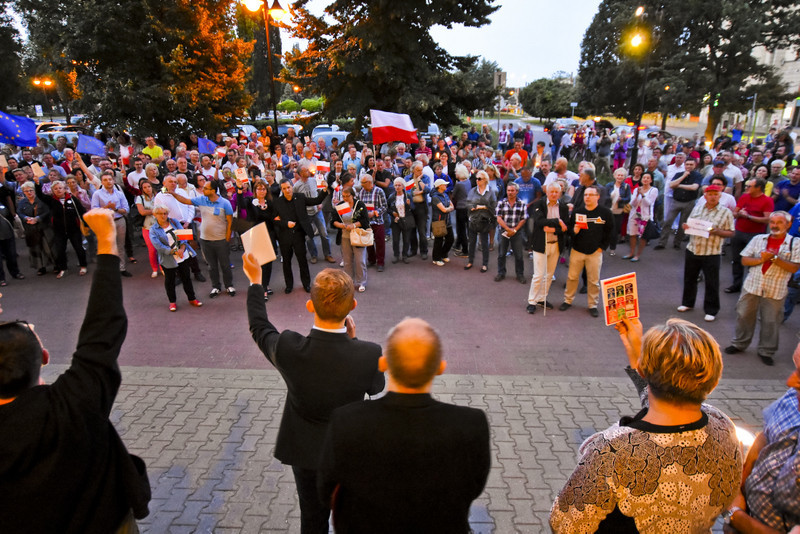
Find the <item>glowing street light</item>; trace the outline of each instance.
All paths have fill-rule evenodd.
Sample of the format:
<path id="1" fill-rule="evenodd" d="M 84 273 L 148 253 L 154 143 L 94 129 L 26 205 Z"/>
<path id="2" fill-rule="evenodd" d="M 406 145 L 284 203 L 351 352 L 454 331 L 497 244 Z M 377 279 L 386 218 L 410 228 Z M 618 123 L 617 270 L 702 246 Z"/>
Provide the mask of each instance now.
<path id="1" fill-rule="evenodd" d="M 644 12 L 644 7 L 642 6 L 638 6 L 635 12 L 635 16 L 640 17 L 642 16 Z"/>
<path id="2" fill-rule="evenodd" d="M 641 34 L 637 33 L 632 37 L 631 41 L 631 45 L 634 47 L 638 47 L 642 44 L 644 40 Z"/>
<path id="3" fill-rule="evenodd" d="M 50 108 L 50 116 L 51 122 L 53 119 L 52 106 L 49 106 L 49 100 L 47 96 L 47 89 L 51 87 L 54 83 L 51 79 L 45 78 L 35 78 L 31 81 L 34 85 L 41 88 L 46 102 Z"/>
<path id="4" fill-rule="evenodd" d="M 270 82 L 271 93 L 270 94 L 273 113 L 274 129 L 272 134 L 278 136 L 277 106 L 274 79 L 273 63 L 272 61 L 273 55 L 270 43 L 270 25 L 269 21 L 270 17 L 279 21 L 285 16 L 286 12 L 281 6 L 278 0 L 274 0 L 272 5 L 269 9 L 264 0 L 241 0 L 246 9 L 252 12 L 262 10 L 265 25 L 267 54 L 267 59 Z"/>

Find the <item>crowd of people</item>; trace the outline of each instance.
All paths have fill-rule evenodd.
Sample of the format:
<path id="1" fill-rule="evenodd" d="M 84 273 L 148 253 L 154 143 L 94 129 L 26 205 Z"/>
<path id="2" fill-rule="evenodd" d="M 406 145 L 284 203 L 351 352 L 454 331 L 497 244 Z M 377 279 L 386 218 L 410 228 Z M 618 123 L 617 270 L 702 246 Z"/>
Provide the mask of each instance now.
<path id="1" fill-rule="evenodd" d="M 389 332 L 384 346 L 358 338 L 350 312 L 358 305 L 353 279 L 337 268 L 322 269 L 313 280 L 306 308 L 314 317 L 310 334 L 277 330 L 268 317 L 262 267 L 249 252 L 243 256 L 243 270 L 248 280 L 247 315 L 253 341 L 286 382 L 287 392 L 274 453 L 294 474 L 300 509 L 302 533 L 328 533 L 331 518 L 335 532 L 469 532 L 469 508 L 486 486 L 491 466 L 490 423 L 480 409 L 439 402 L 431 396 L 433 381 L 446 370 L 439 334 L 422 318 L 405 318 Z M 626 370 L 639 394 L 643 410 L 590 437 L 582 444 L 577 466 L 551 507 L 550 526 L 554 533 L 620 532 L 661 533 L 709 532 L 719 515 L 724 518 L 726 532 L 800 533 L 800 451 L 797 447 L 800 430 L 800 343 L 795 350 L 787 393 L 764 410 L 764 427 L 744 458 L 733 423 L 722 411 L 704 402 L 720 380 L 723 364 L 720 346 L 709 333 L 687 321 L 671 319 L 644 332 L 638 319 L 626 319 L 617 326 L 628 363 Z M 83 323 L 70 369 L 49 386 L 40 381 L 40 367 L 49 362 L 49 353 L 29 323 L 19 320 L 0 323 L 0 436 L 0 483 L 4 528 L 14 532 L 138 532 L 137 520 L 148 516 L 152 491 L 144 462 L 128 451 L 108 418 L 121 381 L 117 359 L 126 334 L 127 319 L 123 305 L 119 229 L 113 208 L 92 208 L 82 218 L 96 237 L 97 265 Z M 170 228 L 166 208 L 155 208 L 160 227 Z M 589 187 L 589 212 L 600 192 Z"/>
<path id="2" fill-rule="evenodd" d="M 461 132 L 461 136 L 421 138 L 412 146 L 399 142 L 372 147 L 298 137 L 291 128 L 282 140 L 268 128 L 248 135 L 216 136 L 218 146 L 194 135 L 185 140 L 167 139 L 163 147 L 148 135 L 142 143 L 124 133 L 108 137 L 103 155 L 78 155 L 63 136 L 41 138 L 38 147 L 3 147 L 7 167 L 0 168 L 0 287 L 25 276 L 17 260 L 16 234 L 27 245 L 29 266 L 40 277 L 52 271 L 58 279 L 68 274 L 68 244 L 73 248 L 79 277 L 85 275 L 97 252 L 94 237 L 81 218 L 90 208 L 103 207 L 113 210 L 123 276 L 132 276 L 125 265 L 137 262 L 135 244 L 145 245 L 152 278 L 163 276 L 170 311 L 178 310 L 175 284 L 182 283 L 189 304 L 201 306 L 192 282 L 205 282 L 204 266 L 212 282 L 208 297 L 236 294 L 230 251 L 242 248 L 240 234 L 263 222 L 282 268 L 285 294 L 294 290 L 295 262 L 304 291 L 311 291 L 310 263 L 337 263 L 355 280 L 357 291 L 366 292 L 370 271 L 384 273 L 388 259 L 399 268 L 416 257 L 443 268 L 459 256 L 466 271 L 480 261 L 479 272 L 486 273 L 495 256 L 497 283 L 506 279 L 507 257 L 513 255 L 516 281 L 530 285 L 526 309 L 531 315 L 541 307 L 554 308 L 549 296 L 557 265 L 569 262 L 561 311 L 571 308 L 578 292 L 587 294 L 587 312 L 600 317 L 599 281 L 604 257 L 616 256 L 618 246 L 627 243 L 630 249 L 620 258 L 635 263 L 668 246 L 685 249 L 684 291 L 679 313 L 694 308 L 699 278 L 705 281 L 704 320 L 715 321 L 718 312 L 721 258 L 730 252 L 732 281 L 724 291 L 739 294 L 737 334 L 726 350 L 737 353 L 749 346 L 757 314 L 762 321 L 757 355 L 768 365 L 777 349 L 779 324 L 791 315 L 798 294 L 800 253 L 794 238 L 800 235 L 800 171 L 795 154 L 795 135 L 789 127 L 747 144 L 736 129 L 707 143 L 703 137 L 670 137 L 664 132 L 639 138 L 636 161 L 631 161 L 634 138 L 619 130 L 619 138 L 588 123 L 576 129 L 552 129 L 548 143 L 535 136 L 529 124 L 520 129 L 504 123 L 496 141 L 488 127 Z M 272 297 L 272 265 L 264 265 L 265 299 Z M 532 259 L 532 278 L 525 278 L 525 257 Z M 709 222 L 707 233 L 697 231 L 697 220 Z M 569 170 L 578 146 L 577 173 Z"/>

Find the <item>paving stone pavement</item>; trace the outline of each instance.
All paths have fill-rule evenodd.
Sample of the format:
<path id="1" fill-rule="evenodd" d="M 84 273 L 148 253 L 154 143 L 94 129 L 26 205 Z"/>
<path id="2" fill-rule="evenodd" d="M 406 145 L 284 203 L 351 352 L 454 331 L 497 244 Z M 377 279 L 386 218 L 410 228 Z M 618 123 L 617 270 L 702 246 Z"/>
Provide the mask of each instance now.
<path id="1" fill-rule="evenodd" d="M 124 366 L 121 388 L 111 418 L 130 451 L 146 459 L 153 491 L 150 516 L 139 523 L 143 533 L 246 533 L 299 532 L 299 513 L 292 473 L 272 456 L 286 389 L 276 370 L 210 369 Z M 547 524 L 551 503 L 575 465 L 578 446 L 585 438 L 617 421 L 621 415 L 638 412 L 638 400 L 632 385 L 620 368 L 617 378 L 444 375 L 436 379 L 433 394 L 441 401 L 483 409 L 488 414 L 492 435 L 492 468 L 484 493 L 473 503 L 470 522 L 475 533 L 527 533 L 550 532 Z M 784 381 L 724 379 L 708 400 L 754 433 L 761 427 L 761 410 L 785 391 Z M 61 364 L 46 366 L 43 375 L 49 383 L 67 367 Z"/>

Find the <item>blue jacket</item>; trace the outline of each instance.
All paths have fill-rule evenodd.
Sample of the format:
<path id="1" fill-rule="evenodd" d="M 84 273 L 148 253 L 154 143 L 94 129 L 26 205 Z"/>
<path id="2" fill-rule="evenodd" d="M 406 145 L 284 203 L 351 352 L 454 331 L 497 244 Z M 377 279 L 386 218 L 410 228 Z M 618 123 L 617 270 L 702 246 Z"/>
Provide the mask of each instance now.
<path id="1" fill-rule="evenodd" d="M 150 227 L 150 236 L 151 242 L 158 254 L 159 263 L 162 267 L 170 269 L 178 267 L 178 263 L 172 253 L 174 249 L 169 244 L 169 238 L 166 231 L 157 222 Z M 187 241 L 182 240 L 177 242 L 176 246 L 185 245 L 187 251 L 193 258 L 196 254 Z M 184 229 L 177 221 L 170 219 L 170 223 L 174 229 Z"/>

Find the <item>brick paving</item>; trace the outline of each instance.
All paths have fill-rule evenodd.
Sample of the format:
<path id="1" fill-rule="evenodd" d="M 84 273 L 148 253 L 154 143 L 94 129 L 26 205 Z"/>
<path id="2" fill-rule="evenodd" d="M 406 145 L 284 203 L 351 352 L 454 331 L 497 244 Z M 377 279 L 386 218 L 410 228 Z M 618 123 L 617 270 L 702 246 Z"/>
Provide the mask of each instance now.
<path id="1" fill-rule="evenodd" d="M 272 456 L 286 388 L 277 372 L 268 370 L 211 369 L 124 366 L 122 386 L 111 418 L 129 449 L 147 461 L 153 492 L 150 516 L 139 523 L 143 533 L 216 533 L 299 532 L 299 512 L 292 475 Z M 612 378 L 594 378 L 467 375 L 443 375 L 435 381 L 434 395 L 442 401 L 479 408 L 487 413 L 492 431 L 492 468 L 485 491 L 473 504 L 470 521 L 475 533 L 547 532 L 548 508 L 575 465 L 578 445 L 588 436 L 618 420 L 620 416 L 639 411 L 634 388 L 618 366 Z M 725 379 L 709 399 L 741 425 L 755 432 L 761 425 L 761 410 L 785 391 L 783 381 Z M 66 368 L 63 364 L 45 367 L 45 379 L 52 380 Z"/>

